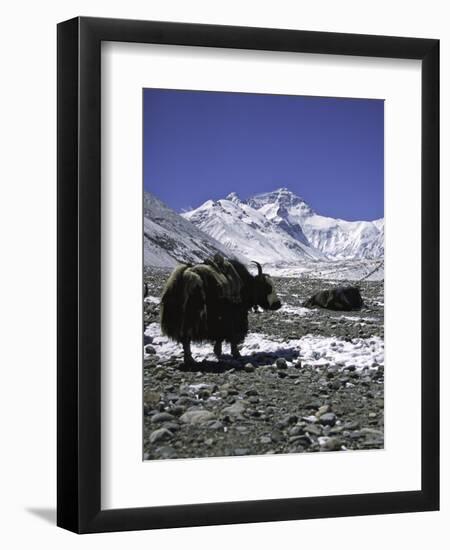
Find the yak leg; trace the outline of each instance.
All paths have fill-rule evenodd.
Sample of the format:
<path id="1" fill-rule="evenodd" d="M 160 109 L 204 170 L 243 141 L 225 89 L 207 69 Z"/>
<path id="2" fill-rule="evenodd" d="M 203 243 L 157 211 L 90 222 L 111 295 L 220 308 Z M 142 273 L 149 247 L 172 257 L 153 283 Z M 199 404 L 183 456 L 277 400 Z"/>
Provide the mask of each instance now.
<path id="1" fill-rule="evenodd" d="M 235 342 L 231 342 L 231 354 L 234 359 L 237 359 L 241 357 L 238 347 L 238 344 Z"/>
<path id="2" fill-rule="evenodd" d="M 219 359 L 222 354 L 222 340 L 216 340 L 214 347 L 214 353 Z"/>
<path id="3" fill-rule="evenodd" d="M 186 339 L 182 341 L 183 346 L 184 358 L 184 362 L 185 364 L 194 363 L 194 360 L 192 356 L 190 344 L 190 339 Z"/>

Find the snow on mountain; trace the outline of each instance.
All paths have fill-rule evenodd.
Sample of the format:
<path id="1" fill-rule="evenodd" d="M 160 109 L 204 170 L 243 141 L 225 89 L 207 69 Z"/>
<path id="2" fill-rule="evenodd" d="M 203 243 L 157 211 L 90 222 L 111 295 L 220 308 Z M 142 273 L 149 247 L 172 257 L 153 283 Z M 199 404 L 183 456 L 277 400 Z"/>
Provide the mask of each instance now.
<path id="1" fill-rule="evenodd" d="M 384 256 L 384 220 L 366 221 L 347 221 L 319 215 L 302 199 L 284 187 L 270 193 L 260 194 L 245 201 L 272 222 L 284 228 L 288 227 L 290 234 L 297 232 L 302 240 L 331 259 L 378 258 Z"/>
<path id="2" fill-rule="evenodd" d="M 144 192 L 144 265 L 155 267 L 173 267 L 180 263 L 193 263 L 202 261 L 217 252 L 230 256 L 230 252 L 221 244 L 165 205 L 149 193 Z"/>
<path id="3" fill-rule="evenodd" d="M 288 222 L 284 223 L 276 223 L 267 217 L 263 211 L 259 211 L 246 202 L 240 200 L 236 193 L 232 193 L 224 199 L 215 201 L 209 200 L 194 210 L 183 214 L 184 218 L 221 243 L 231 252 L 240 254 L 248 260 L 254 260 L 264 263 L 294 263 L 302 259 L 312 260 L 322 258 L 323 254 L 310 246 L 300 228 L 291 226 Z"/>
<path id="4" fill-rule="evenodd" d="M 301 198 L 284 188 L 269 193 L 259 194 L 243 202 L 234 192 L 218 201 L 209 200 L 194 210 L 179 215 L 149 193 L 144 193 L 144 264 L 156 267 L 172 267 L 181 262 L 192 263 L 201 261 L 217 252 L 246 261 L 254 260 L 277 267 L 304 266 L 331 261 L 373 261 L 384 257 L 384 220 L 364 221 L 347 221 L 319 215 Z"/>

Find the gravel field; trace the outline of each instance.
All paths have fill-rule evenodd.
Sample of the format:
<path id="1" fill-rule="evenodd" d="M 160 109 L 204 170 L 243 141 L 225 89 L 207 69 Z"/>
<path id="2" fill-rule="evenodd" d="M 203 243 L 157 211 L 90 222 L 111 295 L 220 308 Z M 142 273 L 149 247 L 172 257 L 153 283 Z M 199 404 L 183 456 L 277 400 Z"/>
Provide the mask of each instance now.
<path id="1" fill-rule="evenodd" d="M 320 309 L 309 310 L 301 306 L 302 302 L 317 290 L 333 286 L 333 282 L 304 277 L 290 278 L 272 277 L 283 307 L 275 312 L 249 312 L 249 334 L 241 350 L 242 358 L 234 361 L 229 355 L 219 362 L 212 353 L 212 345 L 193 346 L 193 354 L 197 364 L 186 369 L 183 363 L 181 345 L 169 341 L 159 332 L 159 298 L 169 271 L 146 268 L 144 278 L 149 286 L 149 296 L 144 302 L 144 370 L 143 398 L 144 404 L 143 439 L 144 459 L 180 458 L 373 449 L 384 448 L 384 306 L 383 281 L 366 281 L 359 284 L 365 307 L 359 312 L 336 312 Z"/>

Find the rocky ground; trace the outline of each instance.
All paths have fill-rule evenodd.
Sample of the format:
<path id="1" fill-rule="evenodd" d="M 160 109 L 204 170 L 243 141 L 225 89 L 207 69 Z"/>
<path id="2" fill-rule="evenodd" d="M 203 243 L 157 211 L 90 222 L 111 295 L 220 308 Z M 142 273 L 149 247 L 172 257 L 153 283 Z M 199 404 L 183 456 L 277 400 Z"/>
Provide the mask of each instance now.
<path id="1" fill-rule="evenodd" d="M 241 351 L 243 358 L 237 361 L 226 355 L 219 363 L 214 357 L 210 345 L 193 346 L 193 354 L 199 363 L 186 369 L 183 364 L 180 346 L 167 340 L 159 331 L 159 297 L 167 276 L 167 271 L 146 269 L 145 278 L 149 285 L 150 296 L 144 302 L 145 347 L 144 360 L 144 459 L 153 459 L 246 455 L 384 448 L 384 308 L 383 281 L 360 283 L 365 306 L 361 311 L 341 313 L 318 309 L 310 310 L 301 307 L 301 303 L 315 291 L 332 286 L 333 282 L 307 278 L 273 278 L 284 307 L 276 312 L 249 313 L 250 331 Z"/>

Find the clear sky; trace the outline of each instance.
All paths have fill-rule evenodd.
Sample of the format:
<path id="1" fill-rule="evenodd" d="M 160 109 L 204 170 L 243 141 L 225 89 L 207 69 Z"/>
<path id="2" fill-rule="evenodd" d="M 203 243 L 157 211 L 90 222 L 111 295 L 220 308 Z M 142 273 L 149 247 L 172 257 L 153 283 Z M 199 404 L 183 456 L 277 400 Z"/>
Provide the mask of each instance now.
<path id="1" fill-rule="evenodd" d="M 242 198 L 286 186 L 300 196 L 319 214 L 350 220 L 371 220 L 384 216 L 384 100 L 349 99 L 236 93 L 145 89 L 143 110 L 144 160 L 144 187 L 173 209 L 180 211 L 196 207 L 208 199 L 220 199 L 234 191 Z"/>

